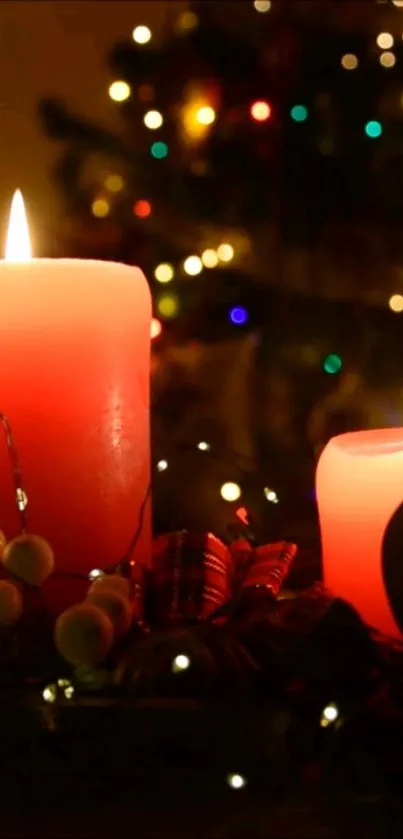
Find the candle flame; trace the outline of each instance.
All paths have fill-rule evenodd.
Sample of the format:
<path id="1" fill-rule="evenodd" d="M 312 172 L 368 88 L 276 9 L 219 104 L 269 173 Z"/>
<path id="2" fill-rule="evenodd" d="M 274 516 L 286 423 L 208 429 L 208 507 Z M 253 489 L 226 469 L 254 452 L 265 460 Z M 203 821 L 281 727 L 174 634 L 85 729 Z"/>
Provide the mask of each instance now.
<path id="1" fill-rule="evenodd" d="M 24 262 L 29 261 L 32 257 L 27 218 L 22 193 L 18 189 L 14 194 L 11 205 L 7 238 L 6 242 L 5 259 L 8 261 L 13 261 Z"/>

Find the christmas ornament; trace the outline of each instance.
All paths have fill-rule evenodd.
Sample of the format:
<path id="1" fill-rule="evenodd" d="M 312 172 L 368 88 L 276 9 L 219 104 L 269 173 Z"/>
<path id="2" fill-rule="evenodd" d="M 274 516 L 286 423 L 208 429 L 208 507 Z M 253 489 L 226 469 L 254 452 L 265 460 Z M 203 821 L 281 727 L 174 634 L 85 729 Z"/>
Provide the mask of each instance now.
<path id="1" fill-rule="evenodd" d="M 23 534 L 14 538 L 6 545 L 2 559 L 4 565 L 8 572 L 32 586 L 40 586 L 51 573 L 54 565 L 54 559 L 53 550 L 46 540 L 39 536 L 27 534 Z"/>
<path id="2" fill-rule="evenodd" d="M 87 600 L 104 611 L 112 623 L 115 639 L 118 639 L 128 632 L 132 619 L 132 613 L 129 601 L 116 591 L 105 589 L 100 591 L 95 590 L 88 594 Z"/>
<path id="3" fill-rule="evenodd" d="M 91 667 L 101 663 L 105 658 L 112 646 L 114 635 L 112 623 L 106 612 L 93 603 L 87 601 L 69 608 L 58 617 L 55 628 L 55 644 L 60 654 L 70 663 L 76 666 Z"/>
<path id="4" fill-rule="evenodd" d="M 116 592 L 125 598 L 129 598 L 131 591 L 130 581 L 125 577 L 115 574 L 102 574 L 94 580 L 88 591 L 88 595 L 108 591 Z"/>
<path id="5" fill-rule="evenodd" d="M 21 616 L 23 607 L 21 594 L 17 587 L 13 583 L 6 580 L 0 580 L 0 627 L 6 627 L 11 626 L 17 622 Z"/>

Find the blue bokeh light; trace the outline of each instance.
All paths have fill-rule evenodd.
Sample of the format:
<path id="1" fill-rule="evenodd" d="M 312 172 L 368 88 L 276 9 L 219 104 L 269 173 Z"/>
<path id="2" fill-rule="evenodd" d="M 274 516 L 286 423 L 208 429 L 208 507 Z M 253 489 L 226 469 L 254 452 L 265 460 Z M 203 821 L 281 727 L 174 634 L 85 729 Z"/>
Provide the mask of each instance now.
<path id="1" fill-rule="evenodd" d="M 241 325 L 245 323 L 248 319 L 248 315 L 247 310 L 243 307 L 238 306 L 238 307 L 232 307 L 229 313 L 229 317 L 232 323 L 236 325 Z"/>

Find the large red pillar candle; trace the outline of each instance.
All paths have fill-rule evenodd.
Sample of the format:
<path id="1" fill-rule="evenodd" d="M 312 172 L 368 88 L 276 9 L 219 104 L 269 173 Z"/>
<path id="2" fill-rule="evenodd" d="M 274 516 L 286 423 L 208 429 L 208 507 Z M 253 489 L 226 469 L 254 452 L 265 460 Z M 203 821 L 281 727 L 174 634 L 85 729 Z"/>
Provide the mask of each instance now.
<path id="1" fill-rule="evenodd" d="M 321 533 L 324 582 L 335 594 L 350 601 L 357 609 L 366 623 L 389 635 L 402 636 L 395 604 L 401 602 L 403 592 L 395 589 L 392 581 L 403 580 L 403 533 L 401 512 L 403 497 L 403 429 L 399 428 L 384 429 L 346 433 L 331 439 L 322 452 L 317 469 L 316 484 Z"/>
<path id="2" fill-rule="evenodd" d="M 149 354 L 151 309 L 148 285 L 140 269 L 119 264 L 95 261 L 35 259 L 17 262 L 11 250 L 12 259 L 0 262 L 0 410 L 8 417 L 20 463 L 24 489 L 28 498 L 27 514 L 28 530 L 49 540 L 54 550 L 56 571 L 88 574 L 94 567 L 102 568 L 119 561 L 125 554 L 138 525 L 140 509 L 150 481 L 149 416 Z M 9 539 L 19 531 L 19 522 L 11 469 L 5 439 L 0 437 L 0 527 Z M 150 563 L 150 523 L 147 511 L 134 557 L 146 564 Z"/>

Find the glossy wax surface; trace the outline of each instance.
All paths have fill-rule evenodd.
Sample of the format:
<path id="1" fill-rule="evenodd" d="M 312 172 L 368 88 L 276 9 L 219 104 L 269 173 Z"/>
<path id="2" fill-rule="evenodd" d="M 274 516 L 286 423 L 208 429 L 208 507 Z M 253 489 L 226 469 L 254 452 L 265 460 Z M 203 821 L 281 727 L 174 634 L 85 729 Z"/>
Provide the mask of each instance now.
<path id="1" fill-rule="evenodd" d="M 57 571 L 84 572 L 118 561 L 125 552 L 136 529 L 140 507 L 148 486 L 150 470 L 149 435 L 149 354 L 151 307 L 148 285 L 140 269 L 113 263 L 75 260 L 41 260 L 24 263 L 0 262 L 0 408 L 8 417 L 20 458 L 24 488 L 28 496 L 28 529 L 48 539 L 54 548 Z M 9 539 L 19 531 L 19 520 L 14 501 L 14 490 L 4 434 L 0 428 L 0 527 Z M 147 517 L 136 556 L 150 563 L 150 531 Z"/>
<path id="2" fill-rule="evenodd" d="M 324 581 L 334 594 L 351 602 L 359 612 L 364 621 L 385 633 L 397 637 L 401 635 L 387 597 L 382 571 L 382 548 L 385 532 L 390 519 L 403 500 L 403 428 L 388 428 L 343 434 L 330 440 L 321 455 L 317 469 L 316 486 L 321 532 Z"/>

